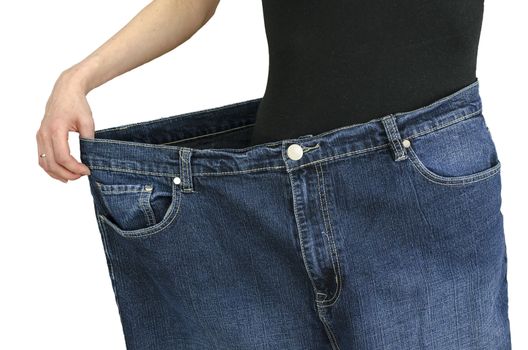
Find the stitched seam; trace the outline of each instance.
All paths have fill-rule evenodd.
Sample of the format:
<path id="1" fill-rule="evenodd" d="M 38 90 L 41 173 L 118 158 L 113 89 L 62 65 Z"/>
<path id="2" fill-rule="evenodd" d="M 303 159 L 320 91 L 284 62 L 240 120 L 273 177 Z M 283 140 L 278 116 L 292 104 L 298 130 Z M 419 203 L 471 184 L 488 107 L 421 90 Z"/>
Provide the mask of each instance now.
<path id="1" fill-rule="evenodd" d="M 327 215 L 330 235 L 331 239 L 330 243 L 334 254 L 337 267 L 337 271 L 335 276 L 336 278 L 336 283 L 337 291 L 331 299 L 320 302 L 325 304 L 325 306 L 330 306 L 334 304 L 337 300 L 340 294 L 341 290 L 341 280 L 342 282 L 339 260 L 335 243 L 334 229 L 333 228 L 328 208 L 326 190 L 325 186 L 325 182 L 321 164 L 320 163 L 321 171 L 321 175 L 323 182 L 323 190 L 325 201 L 325 208 Z M 329 302 L 329 304 L 325 303 Z"/>
<path id="2" fill-rule="evenodd" d="M 102 235 L 103 244 L 105 249 L 105 254 L 106 252 L 109 261 L 110 269 L 110 275 L 112 280 L 115 281 L 114 269 L 112 264 L 110 262 L 110 253 L 108 250 L 108 243 L 106 239 L 107 232 L 104 227 L 104 224 L 100 221 L 99 214 L 98 214 L 96 218 L 98 222 L 100 225 L 100 227 Z"/>
<path id="3" fill-rule="evenodd" d="M 301 228 L 299 222 L 296 196 L 293 178 L 293 174 L 289 172 L 289 176 L 292 192 L 292 196 L 294 212 L 295 222 L 296 220 L 297 233 L 299 240 L 300 248 L 304 267 L 306 271 L 312 285 L 314 293 L 317 293 L 317 289 L 314 281 L 312 277 L 311 271 L 307 264 L 306 260 L 306 256 L 304 248 L 304 242 Z"/>
<path id="4" fill-rule="evenodd" d="M 397 160 L 401 159 L 405 156 L 405 152 L 402 146 L 401 141 L 401 137 L 398 129 L 393 117 L 391 115 L 390 121 L 391 121 L 389 125 L 390 125 L 393 130 L 393 139 L 392 141 L 396 151 L 395 155 Z"/>
<path id="5" fill-rule="evenodd" d="M 330 241 L 330 238 L 327 231 L 328 229 L 328 225 L 326 221 L 326 217 L 324 214 L 324 202 L 322 192 L 320 176 L 321 177 L 320 163 L 319 163 L 313 168 L 315 168 L 317 176 L 319 200 L 321 204 L 324 224 L 325 226 L 325 232 L 324 230 L 325 236 L 326 236 L 328 241 Z M 335 273 L 335 268 L 334 271 Z"/>
<path id="6" fill-rule="evenodd" d="M 129 231 L 121 229 L 116 225 L 110 221 L 104 216 L 100 214 L 99 215 L 104 222 L 114 228 L 112 229 L 122 236 L 128 238 L 140 238 L 156 234 L 157 233 L 164 229 L 172 223 L 178 215 L 181 205 L 182 197 L 181 193 L 175 192 L 179 190 L 174 183 L 173 188 L 172 201 L 170 206 L 168 210 L 170 211 L 169 216 L 161 220 L 161 221 L 157 224 L 161 226 L 151 226 L 141 229 Z"/>
<path id="7" fill-rule="evenodd" d="M 144 192 L 144 185 L 140 184 L 112 184 L 102 183 L 98 181 L 94 181 L 98 188 L 102 193 L 112 194 L 133 193 Z"/>
<path id="8" fill-rule="evenodd" d="M 404 154 L 402 147 L 400 143 L 401 138 L 399 133 L 393 116 L 390 115 L 383 120 L 384 127 L 385 125 L 387 135 L 392 146 L 396 160 L 400 159 Z"/>
<path id="9" fill-rule="evenodd" d="M 475 183 L 485 180 L 492 177 L 497 174 L 498 174 L 500 166 L 498 163 L 493 170 L 493 172 L 487 175 L 480 178 L 474 179 L 470 181 L 448 182 L 444 182 L 435 180 L 427 174 L 422 170 L 420 169 L 413 163 L 413 167 L 414 166 L 418 169 L 419 173 L 429 181 L 440 185 L 449 186 L 459 186 L 468 184 Z"/>
<path id="10" fill-rule="evenodd" d="M 290 171 L 313 165 L 319 162 L 329 162 L 340 158 L 358 155 L 384 148 L 389 147 L 391 142 L 367 148 L 346 152 L 341 154 L 320 159 L 315 161 L 291 168 Z M 192 174 L 195 176 L 213 176 L 232 175 L 267 170 L 278 170 L 286 168 L 286 166 L 276 166 L 272 167 L 264 167 L 254 168 L 237 171 L 215 172 L 198 172 Z M 430 133 L 451 125 L 458 122 L 472 117 L 476 114 L 481 113 L 481 108 L 477 111 L 457 118 L 424 131 L 409 135 L 406 138 L 410 140 L 416 137 Z M 179 176 L 175 173 L 154 172 L 139 170 L 131 170 L 127 168 L 122 168 L 94 165 L 89 165 L 90 168 L 95 169 L 117 171 L 140 174 L 163 176 Z M 111 142 L 129 144 L 129 143 L 112 140 L 99 140 L 95 142 Z M 141 146 L 154 147 L 157 145 L 147 144 L 141 144 Z M 273 143 L 273 144 L 277 144 L 281 141 Z M 244 149 L 239 149 L 239 151 L 246 150 Z M 89 139 L 95 141 L 96 139 Z"/>
<path id="11" fill-rule="evenodd" d="M 181 148 L 179 153 L 180 159 L 180 163 L 179 161 L 180 167 L 181 180 L 182 190 L 184 191 L 188 191 L 189 186 L 188 175 L 187 170 L 188 172 L 188 152 L 186 148 Z"/>
<path id="12" fill-rule="evenodd" d="M 318 184 L 317 188 L 319 196 L 319 200 L 321 204 L 321 213 L 323 218 L 324 226 L 324 233 L 327 239 L 328 243 L 324 243 L 323 243 L 325 247 L 325 250 L 328 250 L 328 245 L 330 241 L 329 235 L 327 231 L 328 231 L 328 227 L 324 213 L 324 208 L 322 196 L 322 192 L 320 181 L 320 174 L 319 165 L 318 163 L 315 167 L 316 172 L 317 176 L 317 180 Z M 333 259 L 333 258 L 330 253 L 330 258 L 332 263 L 332 267 L 334 271 L 334 275 L 336 274 L 335 265 Z M 319 292 L 316 294 L 323 295 L 325 299 L 328 295 L 325 293 Z M 316 299 L 316 303 L 320 301 Z M 323 237 L 323 242 L 324 242 L 324 238 Z"/>
<path id="13" fill-rule="evenodd" d="M 102 166 L 92 166 L 94 165 L 90 166 L 91 169 L 104 170 L 112 171 L 129 173 L 136 174 L 151 175 L 160 176 L 171 177 L 178 176 L 178 173 L 170 173 L 154 172 L 139 170 L 133 170 L 126 168 L 121 168 Z"/>
<path id="14" fill-rule="evenodd" d="M 144 229 L 141 229 L 141 233 L 133 233 L 133 234 L 121 229 L 111 222 L 108 219 L 101 215 L 101 218 L 108 224 L 119 234 L 127 238 L 140 238 L 156 234 L 165 228 L 172 223 L 172 221 L 179 215 L 177 215 L 180 209 L 178 204 L 178 207 L 175 212 L 171 216 L 169 221 L 165 222 L 160 226 L 155 228 L 154 230 L 150 230 L 153 226 L 148 227 Z"/>
<path id="15" fill-rule="evenodd" d="M 439 130 L 452 125 L 470 118 L 474 117 L 482 112 L 482 109 L 480 109 L 476 111 L 456 118 L 448 122 L 440 124 L 432 128 L 425 130 L 421 132 L 418 132 L 407 137 L 407 139 L 409 139 L 423 135 Z"/>
<path id="16" fill-rule="evenodd" d="M 326 161 L 326 162 L 335 160 L 341 158 L 364 153 L 370 152 L 375 150 L 385 148 L 389 146 L 390 147 L 391 142 L 376 146 L 354 151 L 352 151 L 329 157 L 324 158 L 289 169 L 292 171 L 307 166 L 315 164 L 318 162 Z M 443 128 L 458 122 L 469 118 L 480 112 L 481 110 L 458 118 L 457 118 L 449 122 L 438 125 L 438 126 L 416 134 L 412 134 L 405 138 L 410 139 L 418 136 L 427 134 Z"/>
<path id="17" fill-rule="evenodd" d="M 95 211 L 97 215 L 96 218 L 100 232 L 101 237 L 106 259 L 107 264 L 111 281 L 111 285 L 114 293 L 114 297 L 118 310 L 119 314 L 122 315 L 121 305 L 119 299 L 120 299 L 118 290 L 117 283 L 114 271 L 116 269 L 112 263 L 111 256 L 107 239 L 107 232 L 104 226 L 104 223 L 100 220 L 97 209 L 96 207 Z"/>
<path id="18" fill-rule="evenodd" d="M 501 162 L 499 161 L 492 167 L 482 171 L 474 174 L 458 176 L 448 177 L 441 176 L 432 172 L 423 164 L 414 151 L 411 146 L 409 149 L 411 163 L 426 179 L 432 182 L 443 185 L 461 185 L 478 182 L 490 177 L 498 173 L 501 166 Z"/>
<path id="19" fill-rule="evenodd" d="M 215 172 L 208 172 L 194 173 L 195 176 L 208 176 L 213 175 L 211 176 L 220 175 L 233 175 L 247 173 L 256 172 L 264 170 L 279 170 L 284 169 L 287 167 L 285 166 L 276 166 L 274 167 L 268 167 L 254 168 L 243 170 L 237 171 Z"/>
<path id="20" fill-rule="evenodd" d="M 329 324 L 325 317 L 322 315 L 320 311 L 318 311 L 318 314 L 321 321 L 328 336 L 333 350 L 340 350 L 339 346 L 338 345 L 336 337 Z"/>
<path id="21" fill-rule="evenodd" d="M 330 299 L 326 300 L 318 301 L 318 302 L 327 306 L 333 305 L 336 301 L 340 293 L 341 287 L 341 282 L 340 269 L 337 251 L 335 244 L 335 239 L 333 229 L 329 212 L 326 191 L 323 168 L 321 162 L 318 165 L 319 170 L 317 170 L 318 176 L 319 193 L 320 199 L 322 206 L 322 211 L 323 219 L 325 223 L 325 231 L 329 230 L 327 235 L 328 239 L 328 243 L 330 244 L 330 255 L 335 276 L 336 286 L 336 290 L 334 294 Z M 319 175 L 320 175 L 322 183 L 323 184 L 319 183 Z"/>
<path id="22" fill-rule="evenodd" d="M 309 166 L 315 165 L 318 163 L 331 161 L 342 158 L 355 155 L 360 155 L 364 153 L 368 153 L 377 149 L 386 148 L 389 144 L 390 143 L 386 143 L 384 144 L 359 150 L 353 151 L 348 152 L 337 155 L 324 158 L 320 159 L 304 164 L 289 169 L 289 171 L 293 171 L 299 169 Z"/>
<path id="23" fill-rule="evenodd" d="M 140 196 L 140 206 L 145 215 L 147 219 L 148 225 L 153 225 L 156 223 L 154 213 L 150 203 L 150 199 L 152 194 L 152 191 L 143 191 L 143 192 Z M 151 183 L 150 186 L 154 186 Z"/>
<path id="24" fill-rule="evenodd" d="M 109 143 L 138 147 L 160 148 L 168 150 L 174 150 L 180 148 L 179 146 L 166 146 L 162 144 L 153 144 L 109 139 L 87 138 L 81 138 L 79 138 L 86 142 Z M 382 121 L 384 118 L 377 118 L 364 123 L 358 123 L 351 126 L 345 126 L 341 128 L 333 129 L 330 131 L 321 133 L 317 135 L 319 137 L 345 129 L 354 127 L 376 121 L 377 122 Z M 279 141 L 256 145 L 240 149 L 229 149 L 234 152 L 244 152 L 249 149 L 257 147 L 276 145 L 288 140 L 279 140 Z M 146 122 L 142 122 L 140 123 L 132 124 L 121 127 L 103 129 L 96 131 L 96 133 L 122 129 L 125 129 L 131 126 L 142 124 Z M 477 111 L 469 114 L 465 116 L 454 119 L 452 122 L 471 116 L 482 111 L 482 108 Z M 436 130 L 436 128 L 425 130 L 424 133 Z M 397 113 L 393 115 L 396 119 L 399 114 Z M 415 112 L 414 110 L 409 112 Z M 421 110 L 419 109 L 415 111 Z"/>
<path id="25" fill-rule="evenodd" d="M 103 193 L 109 195 L 123 194 L 132 193 L 141 193 L 145 191 L 141 190 L 116 190 L 102 189 L 101 187 L 101 193 Z"/>
<path id="26" fill-rule="evenodd" d="M 184 184 L 186 185 L 182 188 L 186 191 L 191 191 L 191 193 L 193 189 L 192 182 L 192 177 L 190 160 L 191 156 L 191 150 L 187 148 L 184 160 L 185 162 L 185 176 L 187 181 Z"/>

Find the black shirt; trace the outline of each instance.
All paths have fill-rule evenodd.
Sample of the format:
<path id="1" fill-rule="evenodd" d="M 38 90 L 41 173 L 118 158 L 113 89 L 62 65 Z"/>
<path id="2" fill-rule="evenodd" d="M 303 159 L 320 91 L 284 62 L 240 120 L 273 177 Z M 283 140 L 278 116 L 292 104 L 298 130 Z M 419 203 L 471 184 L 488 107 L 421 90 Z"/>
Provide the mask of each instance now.
<path id="1" fill-rule="evenodd" d="M 258 109 L 251 142 L 252 145 L 321 132 L 355 123 L 360 123 L 392 113 L 412 110 L 421 107 L 449 94 L 476 80 L 477 53 L 483 14 L 483 0 L 364 0 L 262 0 L 265 27 L 269 53 L 269 66 L 267 86 Z"/>

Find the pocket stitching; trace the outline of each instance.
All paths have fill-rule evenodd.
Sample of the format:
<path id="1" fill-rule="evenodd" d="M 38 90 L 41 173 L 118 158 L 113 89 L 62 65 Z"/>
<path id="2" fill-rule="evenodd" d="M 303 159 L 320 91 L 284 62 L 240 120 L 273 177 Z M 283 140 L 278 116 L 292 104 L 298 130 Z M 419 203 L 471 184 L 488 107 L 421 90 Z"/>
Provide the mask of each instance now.
<path id="1" fill-rule="evenodd" d="M 487 179 L 498 173 L 501 167 L 501 163 L 498 159 L 496 164 L 490 168 L 472 174 L 457 176 L 446 176 L 440 175 L 432 171 L 423 164 L 413 149 L 411 144 L 407 149 L 410 160 L 415 169 L 429 181 L 442 185 L 463 185 L 478 182 Z"/>
<path id="2" fill-rule="evenodd" d="M 147 190 L 141 192 L 140 199 L 140 203 L 141 209 L 143 212 L 147 220 L 149 226 L 152 226 L 156 224 L 156 222 L 154 212 L 150 202 L 152 194 L 152 191 L 145 191 Z M 149 183 L 147 185 L 152 187 L 154 185 Z"/>
<path id="3" fill-rule="evenodd" d="M 106 184 L 96 181 L 95 182 L 96 184 L 102 193 L 117 194 L 128 193 L 132 193 L 145 192 L 144 187 L 144 185 L 134 184 Z M 119 188 L 124 188 L 122 189 L 117 189 Z"/>
<path id="4" fill-rule="evenodd" d="M 158 223 L 154 225 L 143 228 L 132 230 L 124 230 L 119 227 L 102 214 L 98 214 L 102 221 L 110 227 L 117 233 L 122 236 L 128 238 L 139 238 L 148 236 L 153 235 L 159 232 L 164 229 L 172 223 L 178 216 L 179 211 L 180 211 L 182 196 L 181 192 L 179 190 L 179 186 L 172 182 L 172 198 L 171 203 L 164 218 Z"/>

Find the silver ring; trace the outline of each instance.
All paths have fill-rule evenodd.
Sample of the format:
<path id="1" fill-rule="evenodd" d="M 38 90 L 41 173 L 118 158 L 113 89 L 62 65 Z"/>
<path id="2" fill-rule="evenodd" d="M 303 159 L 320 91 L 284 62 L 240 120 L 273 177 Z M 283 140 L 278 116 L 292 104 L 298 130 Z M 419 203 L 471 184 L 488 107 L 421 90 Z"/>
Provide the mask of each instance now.
<path id="1" fill-rule="evenodd" d="M 45 155 L 47 154 L 44 153 L 40 154 L 41 159 L 42 158 L 45 158 L 47 156 Z"/>

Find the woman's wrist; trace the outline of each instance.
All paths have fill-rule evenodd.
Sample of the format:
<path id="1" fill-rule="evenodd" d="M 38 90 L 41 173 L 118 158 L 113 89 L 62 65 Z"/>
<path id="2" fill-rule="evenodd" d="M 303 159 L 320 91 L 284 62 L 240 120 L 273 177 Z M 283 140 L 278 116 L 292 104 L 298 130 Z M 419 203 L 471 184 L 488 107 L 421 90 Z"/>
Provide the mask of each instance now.
<path id="1" fill-rule="evenodd" d="M 95 82 L 94 73 L 96 66 L 95 60 L 83 60 L 62 72 L 60 78 L 68 81 L 68 82 L 78 86 L 81 91 L 86 95 L 93 89 L 98 86 Z"/>

